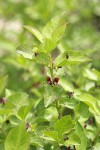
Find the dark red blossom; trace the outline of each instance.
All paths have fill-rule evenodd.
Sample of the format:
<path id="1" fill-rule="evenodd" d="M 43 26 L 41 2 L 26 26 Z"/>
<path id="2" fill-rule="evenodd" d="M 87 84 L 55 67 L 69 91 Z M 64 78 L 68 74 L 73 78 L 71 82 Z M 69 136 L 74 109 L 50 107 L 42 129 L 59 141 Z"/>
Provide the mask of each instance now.
<path id="1" fill-rule="evenodd" d="M 64 141 L 68 140 L 69 138 L 68 137 L 64 137 Z"/>
<path id="2" fill-rule="evenodd" d="M 71 98 L 73 97 L 74 92 L 68 92 L 68 97 Z"/>
<path id="3" fill-rule="evenodd" d="M 66 55 L 66 59 L 69 59 L 69 54 L 67 53 Z"/>
<path id="4" fill-rule="evenodd" d="M 70 150 L 71 149 L 69 145 L 67 148 L 67 150 Z"/>
<path id="5" fill-rule="evenodd" d="M 37 52 L 34 53 L 35 55 L 36 58 L 38 55 L 38 53 Z"/>
<path id="6" fill-rule="evenodd" d="M 58 68 L 62 68 L 62 66 L 58 66 Z"/>
<path id="7" fill-rule="evenodd" d="M 84 125 L 84 128 L 88 127 L 87 126 L 86 122 Z"/>
<path id="8" fill-rule="evenodd" d="M 57 78 L 56 76 L 53 81 L 53 84 L 56 85 L 58 84 L 59 80 L 58 76 Z"/>
<path id="9" fill-rule="evenodd" d="M 26 125 L 26 129 L 27 131 L 30 127 L 30 124 L 28 122 Z"/>
<path id="10" fill-rule="evenodd" d="M 50 85 L 52 85 L 52 82 L 50 77 L 47 77 L 47 83 Z"/>
<path id="11" fill-rule="evenodd" d="M 0 99 L 0 103 L 4 104 L 2 105 L 6 104 L 7 100 L 4 96 L 3 98 Z"/>

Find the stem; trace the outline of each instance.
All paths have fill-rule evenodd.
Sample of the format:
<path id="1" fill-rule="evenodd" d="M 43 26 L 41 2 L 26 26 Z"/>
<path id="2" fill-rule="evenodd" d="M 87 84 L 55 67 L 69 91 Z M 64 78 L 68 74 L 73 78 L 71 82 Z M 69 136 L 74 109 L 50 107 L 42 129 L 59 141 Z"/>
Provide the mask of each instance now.
<path id="1" fill-rule="evenodd" d="M 51 56 L 49 56 L 50 60 L 50 71 L 52 82 L 53 83 L 54 76 L 53 73 L 53 67 L 52 60 Z"/>
<path id="2" fill-rule="evenodd" d="M 55 102 L 56 103 L 56 107 L 58 114 L 58 118 L 59 120 L 62 116 L 61 109 L 60 111 L 61 107 L 59 106 L 59 102 L 57 98 Z"/>
<path id="3" fill-rule="evenodd" d="M 50 68 L 50 70 L 52 82 L 53 83 L 54 76 L 53 75 L 53 68 Z"/>
<path id="4" fill-rule="evenodd" d="M 59 120 L 62 116 L 61 109 L 60 111 L 61 107 L 59 106 L 59 102 L 57 98 L 55 101 L 56 105 L 56 107 L 58 114 L 58 118 Z M 50 60 L 50 71 L 52 82 L 52 84 L 54 79 L 53 68 L 54 70 L 53 66 L 51 56 L 49 56 Z"/>

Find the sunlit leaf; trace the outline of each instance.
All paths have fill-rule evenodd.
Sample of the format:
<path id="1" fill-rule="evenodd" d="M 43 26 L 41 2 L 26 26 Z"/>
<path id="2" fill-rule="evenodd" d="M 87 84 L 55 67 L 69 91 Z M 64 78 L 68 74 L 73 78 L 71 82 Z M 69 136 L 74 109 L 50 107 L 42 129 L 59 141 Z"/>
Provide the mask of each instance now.
<path id="1" fill-rule="evenodd" d="M 24 44 L 26 45 L 22 45 L 18 47 L 17 48 L 17 53 L 20 54 L 26 58 L 31 59 L 33 59 L 34 54 L 33 51 L 32 51 L 34 47 L 32 46 L 34 45 L 30 45 Z"/>
<path id="2" fill-rule="evenodd" d="M 80 149 L 85 150 L 86 150 L 87 142 L 87 138 L 81 125 L 77 122 L 75 129 L 76 134 L 78 135 L 81 141 L 81 143 L 78 147 L 77 145 L 76 148 L 78 150 L 82 150 Z"/>
<path id="3" fill-rule="evenodd" d="M 18 92 L 17 94 L 17 92 L 8 97 L 8 101 L 16 106 L 17 109 L 18 107 L 18 109 L 22 106 L 28 105 L 29 104 L 28 95 L 26 93 L 22 93 Z"/>
<path id="4" fill-rule="evenodd" d="M 45 131 L 44 133 L 43 131 L 44 137 L 42 138 L 52 141 L 57 141 L 58 139 L 58 132 L 56 131 Z"/>
<path id="5" fill-rule="evenodd" d="M 24 25 L 24 29 L 25 28 L 30 32 L 42 43 L 43 43 L 44 38 L 43 37 L 39 30 L 35 28 L 30 26 Z"/>
<path id="6" fill-rule="evenodd" d="M 57 45 L 61 39 L 65 30 L 66 26 L 66 13 L 60 16 L 61 17 L 56 17 L 52 18 L 50 22 L 48 22 L 44 28 L 42 33 L 43 33 L 44 38 L 45 38 L 43 43 L 40 47 L 39 49 L 41 50 L 42 48 L 42 51 L 48 52 L 48 53 L 54 49 Z"/>
<path id="7" fill-rule="evenodd" d="M 74 125 L 73 120 L 72 122 L 71 116 L 63 116 L 61 119 L 57 120 L 54 126 L 55 131 L 56 131 L 61 135 L 65 134 L 66 133 L 67 133 L 73 129 Z"/>
<path id="8" fill-rule="evenodd" d="M 54 64 L 55 68 L 57 66 L 63 66 L 68 65 L 79 64 L 83 62 L 89 61 L 92 59 L 90 59 L 80 51 L 74 50 L 67 50 L 67 51 L 60 55 L 55 59 Z"/>
<path id="9" fill-rule="evenodd" d="M 48 66 L 50 62 L 50 60 L 49 56 L 45 53 L 42 52 L 37 55 L 39 56 L 36 56 L 36 61 L 41 64 L 44 65 Z"/>
<path id="10" fill-rule="evenodd" d="M 10 130 L 10 132 L 9 132 L 5 141 L 5 150 L 24 150 L 22 149 L 27 150 L 28 150 L 29 146 L 29 136 L 26 130 L 25 129 L 25 125 L 21 124 L 22 125 L 19 125 L 16 127 Z"/>
<path id="11" fill-rule="evenodd" d="M 68 137 L 68 140 L 66 140 L 65 145 L 80 145 L 81 141 L 78 135 L 74 133 L 72 134 Z"/>
<path id="12" fill-rule="evenodd" d="M 98 105 L 98 103 L 96 99 L 97 98 L 95 98 L 91 95 L 86 93 L 82 93 L 82 94 L 78 96 L 78 99 L 82 101 L 88 105 L 91 111 L 92 109 L 93 111 L 94 112 L 99 115 L 100 113 L 100 109 Z"/>

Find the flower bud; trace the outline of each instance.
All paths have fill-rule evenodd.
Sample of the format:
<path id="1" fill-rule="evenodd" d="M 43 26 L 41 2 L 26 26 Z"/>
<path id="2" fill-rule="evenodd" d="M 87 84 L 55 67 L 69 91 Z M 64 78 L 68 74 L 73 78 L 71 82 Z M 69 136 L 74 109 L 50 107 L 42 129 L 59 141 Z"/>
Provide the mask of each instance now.
<path id="1" fill-rule="evenodd" d="M 26 125 L 26 129 L 27 131 L 30 127 L 30 124 L 28 122 Z"/>
<path id="2" fill-rule="evenodd" d="M 37 52 L 34 53 L 35 55 L 36 58 L 38 55 L 38 53 Z"/>
<path id="3" fill-rule="evenodd" d="M 59 81 L 59 78 L 55 77 L 57 78 L 54 78 L 53 83 L 55 85 L 57 85 Z"/>
<path id="4" fill-rule="evenodd" d="M 68 92 L 68 97 L 71 98 L 73 97 L 74 92 Z"/>
<path id="5" fill-rule="evenodd" d="M 69 54 L 67 53 L 66 55 L 66 59 L 69 59 Z"/>
<path id="6" fill-rule="evenodd" d="M 58 66 L 58 68 L 62 68 L 62 66 Z"/>
<path id="7" fill-rule="evenodd" d="M 3 98 L 0 99 L 0 103 L 4 104 L 2 105 L 6 104 L 7 100 L 4 96 Z"/>
<path id="8" fill-rule="evenodd" d="M 67 150 L 70 150 L 71 149 L 69 145 L 67 148 Z"/>
<path id="9" fill-rule="evenodd" d="M 84 124 L 84 128 L 88 127 L 87 126 L 87 124 Z"/>
<path id="10" fill-rule="evenodd" d="M 47 77 L 47 83 L 50 85 L 52 85 L 52 82 L 50 77 Z"/>

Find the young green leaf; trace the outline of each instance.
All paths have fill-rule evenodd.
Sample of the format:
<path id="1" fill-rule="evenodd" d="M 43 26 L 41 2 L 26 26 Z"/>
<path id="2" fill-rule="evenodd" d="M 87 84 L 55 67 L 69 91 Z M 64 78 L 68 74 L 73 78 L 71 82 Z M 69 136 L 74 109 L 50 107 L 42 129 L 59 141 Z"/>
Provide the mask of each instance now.
<path id="1" fill-rule="evenodd" d="M 32 51 L 36 48 L 32 45 L 29 45 L 25 44 L 23 45 L 22 45 L 18 47 L 17 48 L 17 53 L 20 54 L 26 58 L 31 59 L 35 58 L 34 57 L 34 52 Z"/>
<path id="2" fill-rule="evenodd" d="M 45 88 L 44 99 L 44 103 L 45 107 L 48 107 L 57 97 L 53 88 L 54 87 L 52 87 L 49 85 L 50 86 L 46 85 Z"/>
<path id="3" fill-rule="evenodd" d="M 30 26 L 24 25 L 24 29 L 25 28 L 30 32 L 42 43 L 43 43 L 44 38 L 43 37 L 39 30 L 38 30 L 35 28 Z"/>
<path id="4" fill-rule="evenodd" d="M 45 131 L 44 133 L 43 131 L 44 137 L 42 138 L 52 141 L 57 141 L 58 139 L 58 132 L 54 131 Z"/>
<path id="5" fill-rule="evenodd" d="M 92 71 L 97 77 L 100 82 L 100 71 L 96 70 L 97 69 L 92 69 Z"/>
<path id="6" fill-rule="evenodd" d="M 20 107 L 19 111 L 18 112 L 18 116 L 22 118 L 24 120 L 29 112 L 32 106 L 32 104 L 27 105 L 29 106 L 24 106 Z"/>
<path id="7" fill-rule="evenodd" d="M 98 80 L 98 78 L 96 74 L 91 70 L 87 68 L 84 68 L 84 73 L 83 71 L 84 76 L 91 80 L 96 81 Z"/>
<path id="8" fill-rule="evenodd" d="M 59 82 L 59 83 L 63 88 L 65 91 L 74 91 L 74 87 L 73 84 L 72 84 L 67 80 L 63 78 L 61 78 Z"/>
<path id="9" fill-rule="evenodd" d="M 94 146 L 94 150 L 99 150 L 100 148 L 100 143 L 98 143 Z"/>
<path id="10" fill-rule="evenodd" d="M 49 55 L 43 52 L 42 52 L 38 54 L 35 59 L 37 62 L 43 65 L 49 66 L 50 60 Z"/>
<path id="11" fill-rule="evenodd" d="M 56 100 L 58 99 L 59 100 L 61 96 L 61 92 L 62 94 L 64 92 L 63 89 L 61 90 L 60 86 L 53 86 L 53 87 L 49 85 L 46 85 L 45 88 L 44 99 L 44 103 L 45 107 L 47 107 L 51 104 Z"/>
<path id="12" fill-rule="evenodd" d="M 14 113 L 13 109 L 0 109 L 0 115 L 4 115 L 13 114 Z"/>
<path id="13" fill-rule="evenodd" d="M 10 130 L 10 132 L 9 132 L 5 141 L 5 150 L 24 150 L 22 149 L 27 150 L 28 150 L 29 146 L 29 136 L 26 130 L 25 129 L 25 125 L 23 124 L 20 125 Z"/>
<path id="14" fill-rule="evenodd" d="M 96 97 L 95 99 L 92 95 L 85 93 L 83 93 L 77 97 L 80 101 L 82 101 L 88 105 L 90 109 L 90 110 L 94 112 L 98 115 L 100 114 L 100 109 L 97 102 Z"/>
<path id="15" fill-rule="evenodd" d="M 18 92 L 17 94 L 17 92 L 8 97 L 8 101 L 16 106 L 17 110 L 18 109 L 22 106 L 28 105 L 29 104 L 28 95 L 26 93 L 22 93 Z"/>
<path id="16" fill-rule="evenodd" d="M 30 144 L 33 145 L 41 147 L 43 147 L 43 142 L 41 138 L 37 135 L 34 133 L 35 134 L 31 133 L 30 134 Z"/>
<path id="17" fill-rule="evenodd" d="M 66 24 L 66 13 L 62 14 L 61 16 L 57 16 L 51 19 L 46 25 L 43 29 L 42 35 L 43 34 L 45 38 L 49 38 L 50 39 L 58 27 L 61 27 L 61 25 Z"/>
<path id="18" fill-rule="evenodd" d="M 67 51 L 57 57 L 54 62 L 54 67 L 60 66 L 71 65 L 75 64 L 79 64 L 83 62 L 90 61 L 90 60 L 86 55 L 79 51 L 75 50 L 67 50 Z"/>
<path id="19" fill-rule="evenodd" d="M 86 150 L 87 142 L 87 137 L 86 137 L 83 129 L 81 125 L 77 122 L 76 124 L 75 131 L 77 135 L 78 135 L 81 140 L 81 144 L 76 146 L 76 149 L 79 150 Z"/>
<path id="20" fill-rule="evenodd" d="M 57 120 L 54 126 L 55 131 L 56 131 L 60 134 L 58 135 L 62 135 L 66 133 L 67 133 L 73 129 L 74 125 L 73 120 L 72 122 L 71 116 L 63 116 L 61 119 Z"/>
<path id="21" fill-rule="evenodd" d="M 88 119 L 89 115 L 89 108 L 85 103 L 81 102 L 79 104 L 75 106 L 74 110 L 75 112 L 75 116 L 79 118 L 80 118 L 80 116 L 83 118 Z"/>
<path id="22" fill-rule="evenodd" d="M 81 141 L 78 135 L 74 133 L 72 134 L 70 134 L 69 138 L 68 136 L 68 141 L 67 139 L 65 143 L 66 147 L 68 145 L 80 145 L 81 143 Z"/>
<path id="23" fill-rule="evenodd" d="M 39 49 L 48 53 L 50 53 L 50 51 L 51 51 L 57 46 L 63 35 L 66 27 L 66 14 L 61 15 L 60 17 L 56 17 L 52 18 L 50 22 L 48 22 L 44 28 L 42 33 L 44 37 L 44 41 L 43 44 L 40 45 Z"/>

